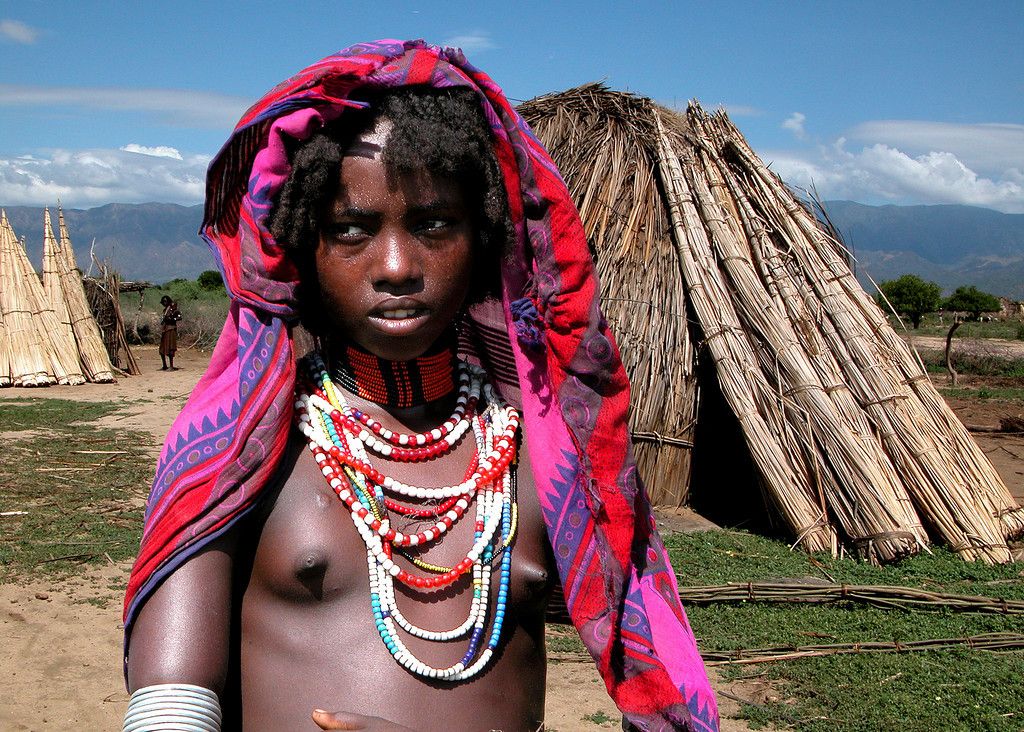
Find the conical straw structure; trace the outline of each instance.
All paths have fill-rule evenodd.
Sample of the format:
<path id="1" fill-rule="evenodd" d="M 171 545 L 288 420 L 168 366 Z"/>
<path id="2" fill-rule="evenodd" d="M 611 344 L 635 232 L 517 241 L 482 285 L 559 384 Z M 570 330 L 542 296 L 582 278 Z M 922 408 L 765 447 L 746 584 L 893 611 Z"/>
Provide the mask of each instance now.
<path id="1" fill-rule="evenodd" d="M 643 98 L 589 85 L 527 102 L 521 109 L 564 174 L 596 253 L 608 320 L 626 333 L 621 349 L 637 395 L 635 414 L 654 416 L 674 391 L 663 382 L 693 371 L 693 359 L 711 357 L 718 388 L 740 427 L 764 494 L 790 527 L 797 543 L 813 550 L 835 550 L 841 539 L 868 560 L 885 561 L 927 548 L 929 539 L 945 542 L 966 559 L 1003 563 L 1011 558 L 1005 541 L 1024 532 L 1024 515 L 987 459 L 930 383 L 919 360 L 856 281 L 847 249 L 758 158 L 724 113 L 707 114 L 694 101 L 684 114 L 660 108 Z M 640 317 L 614 311 L 618 302 L 640 302 L 635 312 L 687 314 L 677 320 L 696 336 L 663 338 L 671 319 L 645 331 Z M 696 396 L 672 404 L 690 420 Z M 647 353 L 632 339 L 654 343 Z M 687 495 L 680 488 L 658 495 Z"/>
<path id="2" fill-rule="evenodd" d="M 34 306 L 29 289 L 32 283 L 26 279 L 23 261 L 27 263 L 27 257 L 7 219 L 5 211 L 0 214 L 0 309 L 4 322 L 8 344 L 9 362 L 9 377 L 13 386 L 43 386 L 55 383 L 56 378 L 52 372 L 51 355 L 40 334 L 33 311 Z M 40 283 L 35 279 L 35 284 L 41 289 Z"/>
<path id="3" fill-rule="evenodd" d="M 63 377 L 58 376 L 58 383 L 77 385 L 85 382 L 85 377 L 82 371 L 77 344 L 74 338 L 69 315 L 60 284 L 59 275 L 56 270 L 57 245 L 52 228 L 49 209 L 44 208 L 44 236 L 42 292 L 37 296 L 40 301 L 39 317 L 53 349 L 56 358 L 55 373 L 63 373 Z M 31 278 L 35 281 L 34 271 Z"/>
<path id="4" fill-rule="evenodd" d="M 89 381 L 96 382 L 110 382 L 114 380 L 113 369 L 98 326 L 89 306 L 83 287 L 81 274 L 76 265 L 72 244 L 65 225 L 62 210 L 58 216 L 61 239 L 54 261 L 56 265 L 74 336 L 77 344 L 83 370 Z"/>
<path id="5" fill-rule="evenodd" d="M 571 191 L 592 246 L 601 253 L 597 260 L 604 312 L 615 334 L 635 395 L 630 417 L 634 454 L 652 500 L 661 505 L 679 506 L 687 502 L 690 479 L 690 460 L 698 407 L 695 357 L 687 317 L 686 295 L 671 235 L 669 218 L 662 202 L 652 149 L 648 143 L 652 130 L 650 101 L 625 95 L 610 97 L 597 87 L 584 87 L 550 101 L 540 98 L 520 107 L 522 112 L 557 161 Z"/>

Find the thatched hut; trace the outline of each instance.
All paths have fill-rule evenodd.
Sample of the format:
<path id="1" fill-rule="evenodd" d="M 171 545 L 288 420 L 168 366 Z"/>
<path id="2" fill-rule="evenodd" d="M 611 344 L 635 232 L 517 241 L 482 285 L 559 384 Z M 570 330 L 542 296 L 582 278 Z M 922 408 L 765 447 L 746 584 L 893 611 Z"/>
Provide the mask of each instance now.
<path id="1" fill-rule="evenodd" d="M 89 306 L 95 318 L 102 336 L 104 346 L 113 366 L 121 371 L 130 375 L 137 375 L 141 373 L 139 364 L 129 344 L 120 302 L 121 294 L 125 292 L 143 292 L 150 283 L 123 282 L 117 272 L 101 264 L 99 276 L 86 277 L 82 280 Z"/>
<path id="2" fill-rule="evenodd" d="M 86 301 L 80 273 L 77 269 L 62 216 L 60 221 L 61 243 L 55 238 L 48 209 L 44 213 L 44 261 L 42 281 L 33 269 L 4 212 L 0 212 L 0 386 L 45 386 L 53 384 L 80 384 L 86 381 L 103 382 L 113 381 L 113 374 L 94 318 Z"/>
<path id="3" fill-rule="evenodd" d="M 761 162 L 723 111 L 709 115 L 695 102 L 683 114 L 659 106 L 645 98 L 589 85 L 525 102 L 520 109 L 565 176 L 597 255 L 605 310 L 617 334 L 635 392 L 631 422 L 638 461 L 656 503 L 679 505 L 698 492 L 717 493 L 724 501 L 739 500 L 743 486 L 717 480 L 715 474 L 737 476 L 735 465 L 750 465 L 750 478 L 799 544 L 810 550 L 836 551 L 840 544 L 873 561 L 893 559 L 925 549 L 930 540 L 942 541 L 966 558 L 1000 563 L 1011 559 L 1006 540 L 1024 532 L 1024 515 L 994 469 L 930 383 L 916 354 L 905 344 L 851 273 L 849 254 L 835 235 Z"/>
<path id="4" fill-rule="evenodd" d="M 58 327 L 57 317 L 49 306 L 42 284 L 32 268 L 22 244 L 18 240 L 3 210 L 0 214 L 0 321 L 3 325 L 0 329 L 0 386 L 44 386 L 56 383 L 81 383 L 82 377 L 77 367 L 77 354 L 63 349 L 63 344 L 50 339 L 50 332 Z"/>
<path id="5" fill-rule="evenodd" d="M 59 229 L 60 240 L 55 257 L 57 278 L 65 300 L 70 317 L 70 323 L 78 349 L 83 368 L 88 379 L 93 382 L 110 382 L 114 379 L 112 362 L 106 348 L 98 325 L 87 299 L 82 279 L 82 273 L 77 265 L 72 244 L 64 219 L 62 210 L 58 209 Z"/>

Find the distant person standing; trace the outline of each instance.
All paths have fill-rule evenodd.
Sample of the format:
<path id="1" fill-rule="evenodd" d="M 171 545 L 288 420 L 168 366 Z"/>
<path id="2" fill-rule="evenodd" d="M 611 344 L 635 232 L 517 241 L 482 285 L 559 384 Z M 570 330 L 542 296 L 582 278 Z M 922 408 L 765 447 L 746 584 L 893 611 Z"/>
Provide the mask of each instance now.
<path id="1" fill-rule="evenodd" d="M 175 370 L 173 361 L 177 348 L 177 325 L 182 317 L 177 305 L 170 297 L 165 295 L 161 298 L 160 303 L 164 308 L 161 321 L 162 328 L 159 352 L 161 357 L 162 365 L 162 370 Z"/>

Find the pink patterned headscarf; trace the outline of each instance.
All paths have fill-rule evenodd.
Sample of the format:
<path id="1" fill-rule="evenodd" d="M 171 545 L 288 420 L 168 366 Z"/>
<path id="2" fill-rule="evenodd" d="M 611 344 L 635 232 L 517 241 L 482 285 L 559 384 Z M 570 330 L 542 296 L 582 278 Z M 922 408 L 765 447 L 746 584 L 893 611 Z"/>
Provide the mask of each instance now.
<path id="1" fill-rule="evenodd" d="M 253 507 L 281 459 L 289 437 L 295 369 L 291 324 L 296 320 L 297 270 L 266 228 L 267 215 L 290 169 L 284 140 L 306 138 L 350 108 L 364 105 L 348 98 L 355 88 L 386 89 L 409 85 L 474 88 L 493 133 L 495 153 L 504 179 L 518 240 L 502 267 L 504 318 L 520 386 L 525 429 L 528 434 L 536 487 L 571 617 L 618 707 L 639 730 L 718 730 L 717 708 L 631 453 L 627 422 L 629 383 L 600 307 L 597 278 L 578 214 L 554 163 L 495 83 L 455 49 L 432 47 L 421 41 L 384 41 L 357 45 L 317 62 L 276 87 L 248 111 L 209 168 L 203 235 L 215 253 L 232 299 L 229 316 L 208 368 L 167 436 L 147 506 L 144 533 L 125 599 L 126 635 L 146 598 L 163 579 Z"/>

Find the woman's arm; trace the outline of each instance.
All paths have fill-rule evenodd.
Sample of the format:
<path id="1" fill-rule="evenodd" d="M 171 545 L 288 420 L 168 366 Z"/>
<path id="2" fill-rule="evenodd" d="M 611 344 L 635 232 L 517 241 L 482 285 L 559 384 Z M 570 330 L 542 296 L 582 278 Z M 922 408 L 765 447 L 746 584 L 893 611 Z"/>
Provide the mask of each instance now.
<path id="1" fill-rule="evenodd" d="M 178 683 L 198 685 L 221 695 L 224 690 L 229 664 L 231 629 L 232 574 L 236 542 L 232 531 L 227 536 L 217 539 L 181 566 L 156 589 L 140 610 L 131 632 L 127 668 L 129 691 L 157 684 Z"/>

